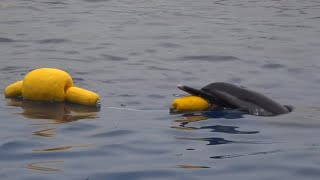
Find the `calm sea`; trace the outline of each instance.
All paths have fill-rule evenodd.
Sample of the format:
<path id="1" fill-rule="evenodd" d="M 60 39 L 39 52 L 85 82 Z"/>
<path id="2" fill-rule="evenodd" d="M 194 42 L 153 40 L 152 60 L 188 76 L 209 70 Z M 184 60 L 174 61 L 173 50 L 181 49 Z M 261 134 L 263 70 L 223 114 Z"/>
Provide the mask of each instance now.
<path id="1" fill-rule="evenodd" d="M 28 71 L 41 67 L 55 67 L 69 72 L 77 86 L 94 91 L 101 95 L 101 110 L 67 104 L 33 103 L 7 99 L 0 95 L 0 179 L 41 180 L 45 179 L 88 180 L 123 179 L 177 179 L 182 180 L 205 179 L 223 179 L 251 180 L 288 179 L 293 180 L 308 179 L 312 180 L 320 178 L 320 40 L 320 1 L 316 0 L 250 0 L 182 0 L 176 1 L 159 0 L 0 0 L 0 88 L 2 92 L 8 84 L 22 79 Z M 282 103 L 296 107 L 292 113 L 275 117 L 260 117 L 230 112 L 213 112 L 169 115 L 170 102 L 178 95 L 185 95 L 175 87 L 180 83 L 199 88 L 216 81 L 229 82 L 258 91 Z"/>

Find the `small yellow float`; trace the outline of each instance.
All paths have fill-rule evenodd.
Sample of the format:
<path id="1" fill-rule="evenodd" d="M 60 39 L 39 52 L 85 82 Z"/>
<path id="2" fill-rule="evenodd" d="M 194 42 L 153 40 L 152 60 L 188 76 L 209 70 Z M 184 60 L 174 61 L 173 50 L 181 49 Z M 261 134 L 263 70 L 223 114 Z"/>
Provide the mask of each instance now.
<path id="1" fill-rule="evenodd" d="M 171 104 L 171 112 L 176 113 L 180 112 L 193 111 L 205 111 L 209 109 L 209 105 L 208 101 L 198 96 L 194 96 L 190 95 L 192 96 L 185 96 L 174 99 Z"/>
<path id="2" fill-rule="evenodd" d="M 53 68 L 40 68 L 32 71 L 27 74 L 22 81 L 18 81 L 6 87 L 5 92 L 5 97 L 10 98 L 22 96 L 25 100 L 50 101 L 57 101 L 59 102 L 66 101 L 78 104 L 86 105 L 90 106 L 99 105 L 99 101 L 100 99 L 99 95 L 91 91 L 86 90 L 78 87 L 74 87 L 72 77 L 65 71 Z"/>

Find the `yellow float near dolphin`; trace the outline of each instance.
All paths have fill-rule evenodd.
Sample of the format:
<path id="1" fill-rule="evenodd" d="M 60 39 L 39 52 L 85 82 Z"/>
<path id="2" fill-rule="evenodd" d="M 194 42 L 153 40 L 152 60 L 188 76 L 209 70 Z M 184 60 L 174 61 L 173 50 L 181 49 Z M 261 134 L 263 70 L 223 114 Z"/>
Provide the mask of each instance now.
<path id="1" fill-rule="evenodd" d="M 5 97 L 17 97 L 21 96 L 27 100 L 50 101 L 56 101 L 60 102 L 62 101 L 66 101 L 79 104 L 92 106 L 95 105 L 99 105 L 99 101 L 100 99 L 99 95 L 91 91 L 86 90 L 78 87 L 74 87 L 72 77 L 66 72 L 62 70 L 53 68 L 40 68 L 32 71 L 27 74 L 22 81 L 16 82 L 8 86 L 5 90 Z"/>
<path id="2" fill-rule="evenodd" d="M 170 107 L 171 112 L 178 112 L 195 111 L 204 111 L 208 110 L 210 106 L 207 100 L 204 99 L 198 96 L 182 96 L 184 97 L 180 97 L 173 100 L 171 104 L 171 109 Z"/>

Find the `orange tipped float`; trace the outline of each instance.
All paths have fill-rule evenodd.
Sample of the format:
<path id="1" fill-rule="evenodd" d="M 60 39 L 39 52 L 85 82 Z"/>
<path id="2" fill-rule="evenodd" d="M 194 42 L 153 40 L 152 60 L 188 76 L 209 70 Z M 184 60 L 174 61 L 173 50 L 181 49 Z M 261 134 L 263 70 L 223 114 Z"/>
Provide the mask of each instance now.
<path id="1" fill-rule="evenodd" d="M 11 97 L 17 97 L 21 96 L 25 99 L 29 100 L 50 101 L 68 101 L 74 103 L 91 106 L 99 104 L 99 95 L 91 91 L 86 90 L 78 87 L 74 87 L 72 77 L 65 71 L 53 68 L 42 68 L 31 71 L 27 74 L 22 81 L 16 82 L 8 86 L 5 90 L 5 96 L 10 98 Z"/>

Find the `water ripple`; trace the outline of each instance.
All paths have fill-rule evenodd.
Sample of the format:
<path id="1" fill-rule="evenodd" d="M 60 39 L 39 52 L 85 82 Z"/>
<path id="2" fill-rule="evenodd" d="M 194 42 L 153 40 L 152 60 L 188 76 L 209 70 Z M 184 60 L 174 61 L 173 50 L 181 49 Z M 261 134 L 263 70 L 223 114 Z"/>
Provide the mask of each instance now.
<path id="1" fill-rule="evenodd" d="M 74 180 L 135 179 L 172 179 L 181 180 L 204 179 L 280 179 L 318 179 L 320 173 L 318 158 L 320 150 L 319 92 L 320 86 L 319 45 L 319 0 L 291 1 L 280 0 L 268 1 L 238 1 L 230 0 L 196 1 L 187 0 L 135 1 L 85 0 L 79 1 L 47 0 L 43 1 L 35 0 L 11 1 L 4 2 L 0 3 L 1 90 L 7 85 L 21 79 L 28 72 L 39 67 L 55 67 L 67 70 L 74 77 L 74 81 L 100 91 L 102 106 L 100 110 L 70 106 L 66 103 L 58 105 L 31 104 L 26 101 L 16 101 L 0 96 L 1 141 L 0 146 L 0 179 L 66 179 Z M 189 114 L 170 114 L 168 110 L 174 94 L 183 93 L 174 86 L 180 82 L 199 87 L 212 81 L 231 82 L 253 88 L 286 104 L 294 104 L 296 108 L 292 113 L 275 117 L 255 117 L 239 112 L 222 110 Z"/>
<path id="2" fill-rule="evenodd" d="M 94 2 L 92 3 L 101 2 L 106 2 L 111 0 L 85 0 L 83 1 L 90 2 Z"/>
<path id="3" fill-rule="evenodd" d="M 125 57 L 123 57 L 110 55 L 104 54 L 100 55 L 107 59 L 111 61 L 126 61 L 129 59 Z"/>
<path id="4" fill-rule="evenodd" d="M 242 154 L 244 155 L 239 154 L 227 155 L 213 156 L 209 158 L 216 159 L 226 159 L 239 157 L 248 156 L 262 155 L 269 154 L 284 152 L 285 151 L 279 150 L 273 150 L 269 151 L 266 151 L 256 152 L 248 154 Z"/>
<path id="5" fill-rule="evenodd" d="M 167 43 L 163 43 L 159 44 L 161 47 L 170 48 L 180 48 L 183 46 L 179 45 L 180 44 L 165 42 Z"/>
<path id="6" fill-rule="evenodd" d="M 181 137 L 177 137 L 177 139 L 186 140 L 204 141 L 206 141 L 209 143 L 205 145 L 221 145 L 226 144 L 235 143 L 235 141 L 227 140 L 223 138 L 212 137 L 208 138 L 195 138 Z"/>
<path id="7" fill-rule="evenodd" d="M 11 43 L 16 41 L 10 38 L 0 37 L 0 43 Z"/>
<path id="8" fill-rule="evenodd" d="M 195 56 L 185 56 L 180 58 L 180 60 L 197 60 L 201 61 L 216 62 L 226 62 L 231 61 L 240 60 L 239 58 L 232 56 L 227 56 L 211 55 L 199 55 Z"/>
<path id="9" fill-rule="evenodd" d="M 0 149 L 2 150 L 0 151 L 8 151 L 13 152 L 18 150 L 22 148 L 28 148 L 33 147 L 37 144 L 33 143 L 31 143 L 26 141 L 18 140 L 12 140 L 5 142 L 1 143 Z"/>
<path id="10" fill-rule="evenodd" d="M 25 166 L 25 168 L 33 170 L 43 171 L 47 171 L 52 172 L 62 171 L 63 170 L 56 168 L 51 168 L 46 166 L 54 164 L 62 165 L 60 164 L 64 162 L 64 161 L 60 160 L 62 161 L 45 161 L 29 163 Z"/>
<path id="11" fill-rule="evenodd" d="M 154 179 L 155 177 L 165 179 L 169 179 L 176 176 L 177 175 L 176 172 L 164 170 L 159 169 L 161 170 L 152 170 L 144 171 L 146 170 L 135 171 L 129 170 L 122 172 L 104 172 L 98 173 L 89 177 L 88 179 L 129 179 L 133 180 L 148 179 Z"/>
<path id="12" fill-rule="evenodd" d="M 285 68 L 286 66 L 282 64 L 274 63 L 268 63 L 270 64 L 266 64 L 262 66 L 263 68 L 272 69 L 276 69 Z"/>
<path id="13" fill-rule="evenodd" d="M 127 130 L 114 130 L 116 131 L 105 132 L 99 133 L 91 136 L 94 137 L 108 137 L 123 136 L 128 135 L 133 133 L 133 131 Z"/>
<path id="14" fill-rule="evenodd" d="M 56 44 L 68 42 L 70 40 L 64 39 L 44 39 L 36 41 L 41 44 Z"/>
<path id="15" fill-rule="evenodd" d="M 211 168 L 206 166 L 192 165 L 179 165 L 175 166 L 178 168 L 189 169 L 200 169 Z"/>
<path id="16" fill-rule="evenodd" d="M 235 130 L 240 127 L 231 126 L 215 125 L 213 126 L 204 126 L 199 129 L 211 129 L 211 132 L 221 132 L 231 134 L 255 134 L 260 132 L 258 131 L 241 131 Z"/>

